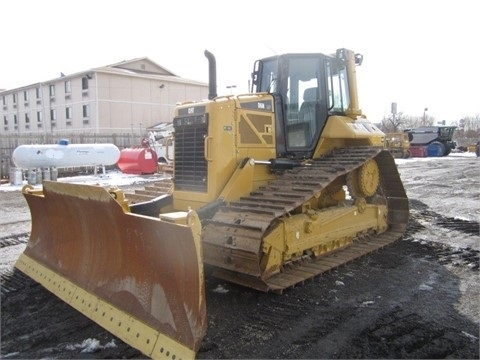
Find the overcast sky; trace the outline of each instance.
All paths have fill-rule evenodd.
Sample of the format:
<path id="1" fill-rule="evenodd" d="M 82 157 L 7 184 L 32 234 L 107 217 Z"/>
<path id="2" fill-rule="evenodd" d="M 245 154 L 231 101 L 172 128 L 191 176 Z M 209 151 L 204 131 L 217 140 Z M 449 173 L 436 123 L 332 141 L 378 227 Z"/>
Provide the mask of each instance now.
<path id="1" fill-rule="evenodd" d="M 115 0 L 21 0 L 2 2 L 0 9 L 0 24 L 2 31 L 0 66 L 0 88 L 10 89 L 58 77 L 61 72 L 68 74 L 139 57 L 147 57 L 181 77 L 208 82 L 208 63 L 202 52 L 207 49 L 215 55 L 217 64 L 218 94 L 230 93 L 226 86 L 236 85 L 235 92 L 247 93 L 248 81 L 255 60 L 267 56 L 290 52 L 312 52 L 333 53 L 339 47 L 349 48 L 364 55 L 364 64 L 357 70 L 361 109 L 374 123 L 389 114 L 392 102 L 397 102 L 397 111 L 413 116 L 422 116 L 425 108 L 437 120 L 457 121 L 463 117 L 480 114 L 480 49 L 479 44 L 480 24 L 476 0 L 445 0 L 329 0 L 237 0 L 137 0 L 133 1 Z"/>

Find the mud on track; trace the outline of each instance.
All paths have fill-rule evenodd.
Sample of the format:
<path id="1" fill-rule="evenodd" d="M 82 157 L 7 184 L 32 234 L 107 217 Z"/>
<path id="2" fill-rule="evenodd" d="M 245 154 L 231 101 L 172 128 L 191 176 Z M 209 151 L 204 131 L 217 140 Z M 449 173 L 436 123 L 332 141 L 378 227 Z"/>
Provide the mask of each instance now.
<path id="1" fill-rule="evenodd" d="M 475 321 L 460 312 L 457 305 L 463 301 L 462 278 L 478 278 L 478 250 L 450 248 L 446 245 L 415 238 L 426 227 L 434 227 L 438 232 L 454 230 L 467 238 L 478 225 L 476 221 L 458 227 L 458 220 L 437 214 L 420 201 L 410 199 L 411 217 L 405 238 L 388 247 L 355 261 L 278 295 L 262 293 L 224 282 L 207 275 L 206 280 L 208 331 L 197 357 L 201 359 L 226 358 L 479 358 L 479 334 L 478 311 Z M 120 341 L 16 270 L 2 273 L 1 312 L 1 356 L 6 359 L 45 358 L 65 359 L 118 358 L 145 358 L 142 354 Z M 26 233 L 15 236 L 7 236 L 0 239 L 1 250 L 22 245 L 26 240 Z"/>

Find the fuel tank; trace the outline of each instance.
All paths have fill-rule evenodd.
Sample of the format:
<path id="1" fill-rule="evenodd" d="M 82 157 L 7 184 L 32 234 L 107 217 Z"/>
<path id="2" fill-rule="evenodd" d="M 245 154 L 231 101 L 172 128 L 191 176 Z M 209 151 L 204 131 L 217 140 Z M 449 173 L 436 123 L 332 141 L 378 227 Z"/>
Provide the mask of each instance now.
<path id="1" fill-rule="evenodd" d="M 154 149 L 142 147 L 136 148 L 130 148 L 122 149 L 120 153 L 120 157 L 117 164 L 121 171 L 126 174 L 154 174 L 157 170 L 157 155 Z"/>
<path id="2" fill-rule="evenodd" d="M 100 144 L 70 144 L 66 141 L 60 141 L 59 144 L 46 144 L 21 145 L 16 148 L 12 155 L 12 159 L 16 167 L 24 169 L 40 168 L 45 167 L 60 167 L 113 165 L 116 164 L 120 157 L 120 151 L 116 145 L 108 143 Z"/>

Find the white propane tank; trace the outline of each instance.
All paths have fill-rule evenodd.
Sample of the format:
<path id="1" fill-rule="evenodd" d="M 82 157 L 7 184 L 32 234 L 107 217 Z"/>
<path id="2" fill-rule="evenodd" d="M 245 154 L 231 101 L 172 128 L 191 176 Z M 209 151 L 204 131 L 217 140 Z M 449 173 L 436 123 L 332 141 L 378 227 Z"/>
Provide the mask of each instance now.
<path id="1" fill-rule="evenodd" d="M 58 144 L 46 145 L 22 145 L 17 147 L 12 154 L 12 160 L 16 166 L 23 169 L 58 167 L 91 166 L 107 166 L 116 164 L 120 156 L 120 150 L 113 144 L 69 144 L 65 140 Z"/>

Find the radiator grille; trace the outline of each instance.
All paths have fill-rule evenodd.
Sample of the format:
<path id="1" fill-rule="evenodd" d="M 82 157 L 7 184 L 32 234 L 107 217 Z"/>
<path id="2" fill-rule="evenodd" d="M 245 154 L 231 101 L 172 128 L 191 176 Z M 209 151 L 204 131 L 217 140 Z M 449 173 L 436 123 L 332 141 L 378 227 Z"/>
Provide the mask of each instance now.
<path id="1" fill-rule="evenodd" d="M 207 135 L 208 124 L 205 114 L 201 116 L 197 115 L 189 117 L 174 118 L 175 138 L 175 156 L 174 179 L 175 189 L 188 191 L 203 192 L 207 192 L 207 181 L 208 177 L 207 170 L 207 162 L 204 156 L 205 138 Z"/>

